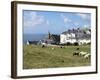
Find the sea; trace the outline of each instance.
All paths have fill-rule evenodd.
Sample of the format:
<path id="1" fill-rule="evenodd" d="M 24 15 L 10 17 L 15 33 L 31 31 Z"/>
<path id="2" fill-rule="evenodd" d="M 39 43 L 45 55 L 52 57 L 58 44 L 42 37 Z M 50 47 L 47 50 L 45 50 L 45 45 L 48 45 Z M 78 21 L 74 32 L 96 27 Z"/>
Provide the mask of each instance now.
<path id="1" fill-rule="evenodd" d="M 31 41 L 39 41 L 45 39 L 47 36 L 47 34 L 23 34 L 23 44 L 26 44 L 28 40 Z"/>

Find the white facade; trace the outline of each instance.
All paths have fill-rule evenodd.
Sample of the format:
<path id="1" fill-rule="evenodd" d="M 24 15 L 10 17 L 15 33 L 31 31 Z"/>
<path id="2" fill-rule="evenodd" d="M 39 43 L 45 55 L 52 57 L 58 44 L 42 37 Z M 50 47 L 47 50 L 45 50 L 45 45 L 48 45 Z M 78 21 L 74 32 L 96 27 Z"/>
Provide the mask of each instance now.
<path id="1" fill-rule="evenodd" d="M 64 35 L 66 34 L 61 34 L 60 37 L 60 43 L 63 44 L 68 43 L 66 42 L 75 43 L 76 42 L 75 35 L 76 34 L 70 33 L 72 34 L 68 34 Z"/>
<path id="2" fill-rule="evenodd" d="M 76 40 L 75 35 L 74 33 L 69 33 L 71 34 L 60 34 L 60 44 L 64 44 L 69 43 L 67 42 L 74 44 L 72 43 L 78 42 L 80 44 L 78 45 L 90 43 L 92 41 L 89 39 L 80 39 Z"/>

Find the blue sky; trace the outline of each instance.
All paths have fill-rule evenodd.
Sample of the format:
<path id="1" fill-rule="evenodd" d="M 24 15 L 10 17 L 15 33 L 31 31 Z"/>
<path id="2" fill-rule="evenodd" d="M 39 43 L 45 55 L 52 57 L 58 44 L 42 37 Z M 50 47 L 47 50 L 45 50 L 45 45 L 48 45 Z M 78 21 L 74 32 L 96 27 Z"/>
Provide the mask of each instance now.
<path id="1" fill-rule="evenodd" d="M 23 33 L 26 34 L 47 34 L 48 32 L 48 31 L 52 33 L 53 34 L 59 34 L 69 29 L 78 28 L 90 28 L 91 24 L 91 14 L 89 13 L 79 13 L 71 12 L 73 13 L 69 12 L 59 12 L 43 11 L 35 11 L 27 10 L 23 10 Z"/>

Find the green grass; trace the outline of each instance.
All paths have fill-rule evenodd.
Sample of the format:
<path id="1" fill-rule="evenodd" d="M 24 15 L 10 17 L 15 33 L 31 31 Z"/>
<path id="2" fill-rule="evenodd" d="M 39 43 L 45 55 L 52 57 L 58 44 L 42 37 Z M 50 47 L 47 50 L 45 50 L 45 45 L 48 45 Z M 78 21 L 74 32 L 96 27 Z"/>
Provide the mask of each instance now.
<path id="1" fill-rule="evenodd" d="M 75 49 L 78 47 L 80 48 L 80 51 L 85 51 L 90 52 L 90 46 L 88 45 L 83 46 L 67 46 L 64 48 L 57 47 L 55 46 L 53 51 L 51 46 L 43 48 L 41 46 L 37 45 L 25 45 L 23 46 L 24 50 L 23 48 L 24 53 L 23 58 L 24 59 L 23 62 L 23 68 L 25 69 L 40 68 L 48 68 L 63 67 L 69 67 L 84 66 L 89 66 L 90 64 L 90 59 L 85 59 L 82 57 L 77 56 L 73 56 L 73 52 L 77 50 Z"/>

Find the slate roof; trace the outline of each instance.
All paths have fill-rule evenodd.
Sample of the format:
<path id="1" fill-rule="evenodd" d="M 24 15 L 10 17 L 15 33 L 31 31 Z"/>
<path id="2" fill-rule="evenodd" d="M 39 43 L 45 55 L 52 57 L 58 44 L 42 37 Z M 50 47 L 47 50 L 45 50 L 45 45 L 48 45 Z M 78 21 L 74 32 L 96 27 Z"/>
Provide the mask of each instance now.
<path id="1" fill-rule="evenodd" d="M 56 35 L 52 34 L 51 37 L 54 41 L 56 41 L 60 42 L 60 35 Z"/>

